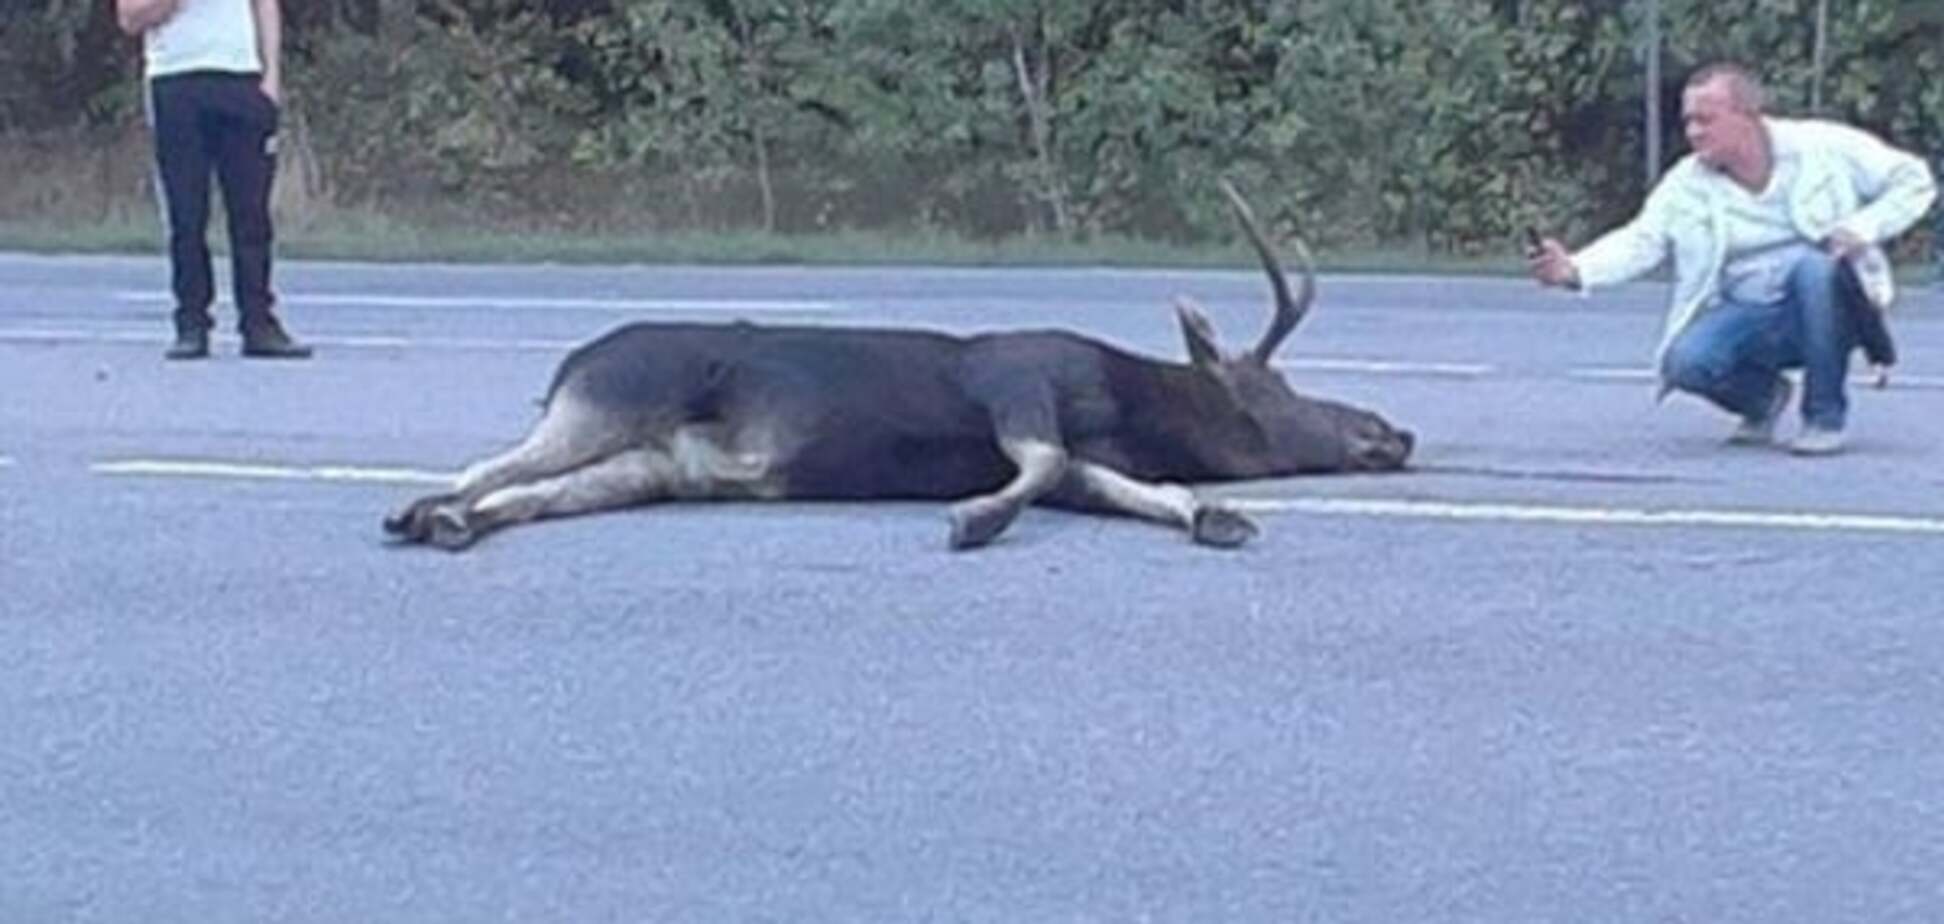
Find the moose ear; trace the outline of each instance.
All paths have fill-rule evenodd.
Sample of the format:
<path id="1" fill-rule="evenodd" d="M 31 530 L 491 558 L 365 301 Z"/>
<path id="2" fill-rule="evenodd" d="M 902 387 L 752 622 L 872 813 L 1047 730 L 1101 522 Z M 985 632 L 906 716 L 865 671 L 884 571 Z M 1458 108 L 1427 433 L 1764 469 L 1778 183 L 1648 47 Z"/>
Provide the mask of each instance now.
<path id="1" fill-rule="evenodd" d="M 1213 325 L 1206 314 L 1195 302 L 1185 296 L 1177 296 L 1173 302 L 1191 361 L 1197 367 L 1212 368 L 1223 362 L 1220 347 Z"/>

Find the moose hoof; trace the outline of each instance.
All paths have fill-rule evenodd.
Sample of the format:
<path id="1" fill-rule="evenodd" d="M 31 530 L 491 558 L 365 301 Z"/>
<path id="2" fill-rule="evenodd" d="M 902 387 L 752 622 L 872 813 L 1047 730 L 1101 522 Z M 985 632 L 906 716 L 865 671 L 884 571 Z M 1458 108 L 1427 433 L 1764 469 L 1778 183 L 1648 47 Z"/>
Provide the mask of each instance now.
<path id="1" fill-rule="evenodd" d="M 1016 513 L 1014 508 L 1002 502 L 985 499 L 975 499 L 952 506 L 950 545 L 953 550 L 962 550 L 982 546 L 990 542 L 1010 524 Z"/>
<path id="2" fill-rule="evenodd" d="M 382 526 L 387 534 L 405 541 L 417 541 L 423 539 L 423 534 L 415 529 L 415 522 L 418 518 L 418 505 L 414 504 L 385 517 Z"/>
<path id="3" fill-rule="evenodd" d="M 430 529 L 425 541 L 439 548 L 449 551 L 461 551 L 471 546 L 479 538 L 479 533 L 472 528 L 463 512 L 452 507 L 441 507 L 431 513 L 430 520 Z"/>
<path id="4" fill-rule="evenodd" d="M 1192 526 L 1192 535 L 1195 542 L 1214 547 L 1233 548 L 1244 544 L 1259 535 L 1259 528 L 1248 516 L 1231 508 L 1217 505 L 1204 505 L 1196 511 Z"/>
<path id="5" fill-rule="evenodd" d="M 433 517 L 444 506 L 456 500 L 456 495 L 442 494 L 420 498 L 383 520 L 383 528 L 385 532 L 405 542 L 425 542 L 430 537 L 433 527 Z"/>

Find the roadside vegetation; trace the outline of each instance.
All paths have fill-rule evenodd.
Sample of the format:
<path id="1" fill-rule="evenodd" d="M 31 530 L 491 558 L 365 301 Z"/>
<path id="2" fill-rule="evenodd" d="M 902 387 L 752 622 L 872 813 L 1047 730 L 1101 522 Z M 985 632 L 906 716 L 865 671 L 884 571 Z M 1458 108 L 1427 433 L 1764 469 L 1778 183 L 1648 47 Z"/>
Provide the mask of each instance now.
<path id="1" fill-rule="evenodd" d="M 1232 176 L 1281 235 L 1303 233 L 1333 268 L 1509 269 L 1525 224 L 1573 238 L 1625 217 L 1647 184 L 1642 3 L 1631 0 L 1433 0 L 1397 5 L 1344 0 L 928 0 L 319 0 L 287 4 L 287 107 L 277 205 L 281 252 L 293 256 L 449 260 L 1246 263 L 1212 181 Z M 106 0 L 13 0 L 0 28 L 0 248 L 154 252 L 157 235 L 134 41 L 117 33 Z M 1755 63 L 1770 79 L 1779 112 L 1844 117 L 1944 162 L 1944 5 L 1932 0 L 1832 1 L 1819 57 L 1815 0 L 1661 0 L 1664 59 L 1658 86 L 1666 163 L 1679 156 L 1678 89 L 1693 65 L 1727 56 Z M 1929 229 L 1899 242 L 1907 260 L 1931 253 Z"/>

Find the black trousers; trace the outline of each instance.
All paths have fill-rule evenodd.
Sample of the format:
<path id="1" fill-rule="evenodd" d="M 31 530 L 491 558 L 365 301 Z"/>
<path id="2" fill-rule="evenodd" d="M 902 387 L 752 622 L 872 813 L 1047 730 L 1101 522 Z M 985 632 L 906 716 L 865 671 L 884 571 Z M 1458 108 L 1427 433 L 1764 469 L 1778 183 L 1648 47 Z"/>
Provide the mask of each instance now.
<path id="1" fill-rule="evenodd" d="M 231 248 L 233 290 L 240 330 L 269 321 L 275 301 L 271 286 L 272 227 L 269 206 L 276 165 L 276 141 L 280 115 L 277 105 L 261 91 L 259 75 L 223 72 L 193 72 L 156 77 L 148 82 L 150 118 L 154 137 L 162 207 L 167 226 L 177 329 L 206 329 L 213 324 L 209 309 L 214 296 L 211 257 L 206 239 L 212 174 L 222 186 Z"/>

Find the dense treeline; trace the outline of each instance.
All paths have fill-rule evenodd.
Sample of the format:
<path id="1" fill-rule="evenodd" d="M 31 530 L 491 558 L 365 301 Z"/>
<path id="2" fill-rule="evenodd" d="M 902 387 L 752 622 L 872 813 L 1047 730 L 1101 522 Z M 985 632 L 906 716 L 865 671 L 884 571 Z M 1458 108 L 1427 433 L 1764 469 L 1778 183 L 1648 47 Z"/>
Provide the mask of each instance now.
<path id="1" fill-rule="evenodd" d="M 1452 251 L 1494 246 L 1527 220 L 1608 222 L 1632 207 L 1644 181 L 1642 1 L 1618 0 L 648 0 L 307 0 L 286 4 L 291 158 L 282 182 L 308 201 L 470 221 L 593 230 L 730 226 L 792 231 L 842 227 L 940 229 L 976 234 L 1120 234 L 1186 240 L 1229 233 L 1209 179 L 1232 174 L 1282 220 L 1329 244 L 1405 243 Z M 1917 150 L 1944 151 L 1944 4 L 1934 0 L 1829 0 L 1825 63 L 1816 82 L 1816 0 L 1661 0 L 1665 48 L 1662 86 L 1667 161 L 1679 155 L 1678 86 L 1692 65 L 1724 56 L 1752 62 L 1771 80 L 1780 111 L 1840 115 Z M 99 152 L 100 195 L 0 196 L 8 208 L 122 208 L 144 196 L 136 44 L 115 32 L 111 0 L 0 0 L 0 148 L 14 149 L 13 171 L 75 166 L 61 150 Z"/>

